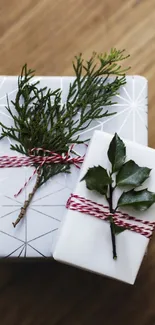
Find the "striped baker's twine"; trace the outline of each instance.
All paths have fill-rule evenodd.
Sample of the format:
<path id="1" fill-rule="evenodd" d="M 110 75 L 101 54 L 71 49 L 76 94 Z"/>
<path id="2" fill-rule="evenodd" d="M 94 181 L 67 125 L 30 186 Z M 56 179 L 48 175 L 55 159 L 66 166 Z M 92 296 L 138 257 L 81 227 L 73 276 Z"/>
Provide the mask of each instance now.
<path id="1" fill-rule="evenodd" d="M 30 154 L 27 158 L 27 156 L 10 156 L 10 157 L 5 155 L 0 157 L 0 168 L 6 168 L 21 167 L 34 166 L 35 164 L 39 164 L 39 166 L 35 169 L 33 173 L 25 183 L 23 187 L 19 190 L 17 194 L 13 195 L 16 197 L 20 194 L 30 181 L 36 173 L 38 173 L 41 167 L 45 164 L 49 164 L 53 163 L 55 164 L 60 163 L 64 164 L 67 163 L 75 165 L 78 168 L 80 168 L 79 163 L 80 165 L 83 161 L 85 156 L 82 156 L 70 157 L 69 153 L 73 150 L 74 145 L 71 145 L 71 146 L 68 152 L 62 155 L 58 153 L 48 150 L 46 150 L 42 148 L 34 148 L 30 150 Z M 41 152 L 43 153 L 43 156 L 38 155 L 40 151 Z M 32 154 L 37 151 L 37 155 Z"/>
<path id="2" fill-rule="evenodd" d="M 39 164 L 41 165 L 43 163 L 49 164 L 54 163 L 70 163 L 75 165 L 79 168 L 78 164 L 83 162 L 84 157 L 79 156 L 75 157 L 70 157 L 68 152 L 65 154 L 60 155 L 60 154 L 53 152 L 54 151 L 45 150 L 42 148 L 33 148 L 31 151 L 29 156 L 12 156 L 10 157 L 5 155 L 0 157 L 0 168 L 21 167 L 32 166 L 35 164 Z M 35 156 L 31 154 L 35 151 L 38 152 L 43 152 L 44 154 L 48 154 L 51 156 Z"/>
<path id="3" fill-rule="evenodd" d="M 112 215 L 109 210 L 109 207 L 95 202 L 80 196 L 76 194 L 71 194 L 71 195 L 67 202 L 66 206 L 68 209 L 77 211 L 86 214 L 88 214 L 95 217 L 103 220 L 107 220 L 109 216 L 113 215 L 112 216 L 114 221 L 117 226 L 124 227 L 127 229 L 142 235 L 148 238 L 151 238 L 153 231 L 155 227 L 155 222 L 152 222 L 144 220 L 139 219 L 135 217 L 131 216 L 126 213 L 119 211 L 116 212 Z M 136 222 L 142 224 L 140 225 L 136 225 L 131 222 Z"/>

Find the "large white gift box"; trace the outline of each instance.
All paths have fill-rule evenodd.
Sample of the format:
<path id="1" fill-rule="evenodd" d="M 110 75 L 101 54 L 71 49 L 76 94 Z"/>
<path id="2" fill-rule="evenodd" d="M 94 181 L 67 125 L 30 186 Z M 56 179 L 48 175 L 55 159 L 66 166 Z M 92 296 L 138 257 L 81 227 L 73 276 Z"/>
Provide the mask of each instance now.
<path id="1" fill-rule="evenodd" d="M 70 175 L 63 174 L 55 176 L 51 179 L 37 191 L 25 216 L 14 230 L 11 222 L 15 221 L 24 202 L 34 185 L 35 177 L 16 199 L 14 196 L 33 173 L 34 168 L 30 167 L 0 169 L 0 257 L 48 257 L 52 256 L 58 229 L 61 221 L 65 213 L 65 206 L 67 200 L 74 188 L 79 176 L 79 170 L 74 166 L 72 166 Z M 116 104 L 109 108 L 109 112 L 117 112 L 117 114 L 107 117 L 102 120 L 93 121 L 87 130 L 80 134 L 81 138 L 86 139 L 90 138 L 95 130 L 103 130 L 110 133 L 116 132 L 123 137 L 147 146 L 148 137 L 147 126 L 147 103 L 148 85 L 147 81 L 144 77 L 136 76 L 127 76 L 127 84 L 121 88 L 120 94 L 112 99 Z M 0 79 L 0 118 L 1 122 L 7 125 L 12 125 L 13 121 L 7 114 L 5 109 L 6 101 L 6 94 L 8 94 L 9 100 L 14 100 L 17 89 L 17 77 L 2 77 Z M 40 80 L 40 87 L 46 86 L 53 89 L 62 88 L 62 102 L 65 102 L 69 88 L 69 84 L 73 81 L 73 77 L 36 77 L 35 79 Z M 9 138 L 0 141 L 0 155 L 9 155 L 7 156 L 19 155 L 17 152 L 9 150 L 11 141 Z M 83 146 L 75 146 L 74 150 L 79 154 L 83 155 L 86 148 Z"/>
<path id="2" fill-rule="evenodd" d="M 111 240 L 110 227 L 108 222 L 97 218 L 88 214 L 69 209 L 63 220 L 58 234 L 58 238 L 54 253 L 54 258 L 59 261 L 94 272 L 126 282 L 130 284 L 134 284 L 138 271 L 147 248 L 149 242 L 149 238 L 139 233 L 134 232 L 130 230 L 126 230 L 118 234 L 116 238 L 117 260 L 114 260 L 112 254 L 112 245 Z M 88 190 L 85 182 L 81 180 L 90 167 L 101 166 L 110 171 L 111 169 L 107 154 L 110 142 L 114 136 L 100 131 L 95 131 L 87 151 L 85 160 L 84 160 L 78 182 L 72 194 L 106 206 L 107 202 L 105 196 L 98 194 L 97 192 Z M 140 166 L 152 169 L 150 176 L 139 189 L 148 188 L 150 192 L 155 192 L 155 150 L 135 143 L 128 140 L 124 141 L 127 152 L 127 160 L 134 160 Z M 142 212 L 138 212 L 133 209 L 123 209 L 123 213 L 129 213 L 129 215 L 137 219 L 155 222 L 155 203 L 147 210 Z M 118 200 L 124 189 L 116 188 L 113 200 L 115 208 Z"/>

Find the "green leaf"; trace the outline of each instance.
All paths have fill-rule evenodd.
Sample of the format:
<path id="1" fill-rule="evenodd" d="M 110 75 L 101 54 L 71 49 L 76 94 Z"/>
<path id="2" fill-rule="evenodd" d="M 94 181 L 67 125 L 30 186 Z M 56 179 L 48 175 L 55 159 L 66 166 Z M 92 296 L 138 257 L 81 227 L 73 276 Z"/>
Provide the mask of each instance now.
<path id="1" fill-rule="evenodd" d="M 117 235 L 126 230 L 128 228 L 117 226 L 114 222 L 114 230 L 116 235 Z"/>
<path id="2" fill-rule="evenodd" d="M 94 190 L 98 192 L 103 195 L 107 193 L 107 191 L 108 185 L 112 183 L 112 180 L 105 169 L 103 167 L 99 166 L 91 168 L 90 167 L 85 175 L 81 180 L 81 181 L 85 180 L 87 188 L 90 190 Z"/>
<path id="3" fill-rule="evenodd" d="M 148 209 L 155 201 L 155 193 L 151 192 L 146 189 L 140 190 L 141 191 L 136 191 L 132 189 L 132 190 L 122 193 L 118 201 L 118 207 L 123 207 L 130 206 L 139 211 L 144 211 Z"/>
<path id="4" fill-rule="evenodd" d="M 136 164 L 133 160 L 130 160 L 124 164 L 118 173 L 116 177 L 116 184 L 120 186 L 125 186 L 130 185 L 135 187 L 139 186 L 148 178 L 151 171 L 151 169 L 146 167 L 141 167 Z"/>
<path id="5" fill-rule="evenodd" d="M 126 230 L 126 229 L 127 228 L 116 225 L 113 219 L 113 217 L 111 214 L 108 219 L 112 224 L 113 226 L 113 230 L 115 235 L 117 235 L 122 232 Z"/>
<path id="6" fill-rule="evenodd" d="M 116 132 L 109 146 L 108 152 L 108 156 L 110 163 L 111 161 L 112 167 L 112 172 L 116 172 L 117 171 L 121 168 L 125 161 L 126 155 L 126 148 L 123 141 L 120 138 L 117 134 Z"/>

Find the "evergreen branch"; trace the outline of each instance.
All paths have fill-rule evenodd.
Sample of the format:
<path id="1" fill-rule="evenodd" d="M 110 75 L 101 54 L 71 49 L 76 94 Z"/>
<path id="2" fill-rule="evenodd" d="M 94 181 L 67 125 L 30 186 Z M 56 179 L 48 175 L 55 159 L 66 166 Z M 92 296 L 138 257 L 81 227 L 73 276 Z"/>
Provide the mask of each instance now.
<path id="1" fill-rule="evenodd" d="M 39 186 L 40 176 L 40 172 L 38 172 L 35 185 L 31 193 L 29 193 L 28 198 L 29 199 L 25 200 L 23 207 L 22 207 L 19 215 L 15 222 L 12 223 L 15 228 L 16 226 L 24 216 L 30 203 L 32 200 L 32 199 L 36 192 Z"/>
<path id="2" fill-rule="evenodd" d="M 2 129 L 0 139 L 9 137 L 16 142 L 11 145 L 11 149 L 19 152 L 19 153 L 28 155 L 32 148 L 41 147 L 61 154 L 67 153 L 71 143 L 83 143 L 84 141 L 79 139 L 79 133 L 87 128 L 94 119 L 100 119 L 115 114 L 103 107 L 114 105 L 113 98 L 119 93 L 120 87 L 126 83 L 125 74 L 128 69 L 122 69 L 119 63 L 129 57 L 124 55 L 124 51 L 119 51 L 112 49 L 108 55 L 107 53 L 98 55 L 95 52 L 88 61 L 84 61 L 82 54 L 76 56 L 73 63 L 73 67 L 75 74 L 75 78 L 70 85 L 66 101 L 62 106 L 62 94 L 60 89 L 52 90 L 45 87 L 41 88 L 38 81 L 34 82 L 34 71 L 27 68 L 26 63 L 22 69 L 21 74 L 18 79 L 18 89 L 14 101 L 11 101 L 15 111 L 15 113 L 11 110 L 8 97 L 6 109 L 13 121 L 14 125 L 10 127 L 6 126 L 0 121 L 0 125 Z M 69 172 L 70 168 L 70 164 L 52 164 L 49 166 L 43 166 L 41 170 L 38 186 L 40 186 L 44 183 L 51 177 L 61 172 Z M 110 75 L 114 77 L 109 79 Z"/>
<path id="3" fill-rule="evenodd" d="M 52 177 L 60 173 L 68 173 L 70 168 L 69 169 L 69 164 L 64 165 L 62 164 L 52 164 L 50 165 L 46 165 L 48 166 L 44 165 L 42 168 L 42 173 L 40 178 L 39 187 L 45 183 Z"/>

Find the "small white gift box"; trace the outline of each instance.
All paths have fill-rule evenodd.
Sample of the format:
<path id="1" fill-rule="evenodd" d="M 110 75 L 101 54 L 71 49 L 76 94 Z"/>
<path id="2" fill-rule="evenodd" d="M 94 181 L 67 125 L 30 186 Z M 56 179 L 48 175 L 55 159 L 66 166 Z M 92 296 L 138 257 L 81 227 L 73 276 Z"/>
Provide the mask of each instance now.
<path id="1" fill-rule="evenodd" d="M 32 180 L 16 199 L 14 196 L 34 172 L 34 167 L 8 168 L 0 169 L 0 257 L 51 257 L 53 253 L 53 248 L 58 228 L 65 212 L 65 206 L 67 199 L 74 188 L 79 176 L 79 169 L 72 165 L 71 170 L 71 174 L 63 174 L 57 175 L 51 179 L 37 191 L 25 216 L 18 226 L 14 229 L 12 224 L 16 219 L 24 202 L 34 185 L 35 181 L 35 176 Z M 95 129 L 112 133 L 116 132 L 122 137 L 135 141 L 147 146 L 148 136 L 147 124 L 148 82 L 144 77 L 138 76 L 126 76 L 127 83 L 120 90 L 120 94 L 113 98 L 113 102 L 118 102 L 111 107 L 108 107 L 109 112 L 117 112 L 117 114 L 98 120 L 93 121 L 87 129 L 80 134 L 80 139 L 90 139 Z M 7 93 L 10 101 L 14 100 L 17 90 L 18 77 L 0 76 L 0 121 L 6 125 L 11 126 L 13 123 L 5 108 L 7 103 L 6 98 Z M 62 102 L 64 103 L 66 100 L 70 83 L 75 79 L 72 77 L 35 77 L 35 81 L 40 81 L 41 88 L 46 86 L 52 89 L 62 88 Z M 19 155 L 17 152 L 10 150 L 10 144 L 12 140 L 8 138 L 0 141 L 0 156 L 5 155 L 12 156 Z M 84 155 L 85 147 L 79 145 L 74 148 L 79 155 Z M 10 109 L 14 110 L 12 104 Z M 108 109 L 103 107 L 103 110 Z"/>
<path id="2" fill-rule="evenodd" d="M 128 230 L 122 232 L 116 236 L 117 260 L 114 260 L 112 256 L 112 246 L 109 222 L 97 218 L 88 214 L 72 210 L 68 210 L 60 228 L 57 242 L 54 253 L 54 258 L 58 261 L 70 264 L 81 268 L 126 282 L 130 284 L 134 284 L 138 271 L 147 248 L 150 239 L 141 234 Z M 73 193 L 74 194 L 102 205 L 107 205 L 106 197 L 95 192 L 87 189 L 85 181 L 80 181 L 87 172 L 89 168 L 100 165 L 108 170 L 111 168 L 107 153 L 109 146 L 113 136 L 103 132 L 95 131 L 88 148 L 87 153 L 81 171 L 78 183 Z M 124 140 L 127 152 L 127 160 L 134 160 L 140 166 L 144 166 L 152 169 L 150 176 L 139 189 L 148 188 L 150 192 L 155 192 L 155 150 L 135 143 L 128 140 Z M 155 222 L 155 203 L 147 211 L 139 212 L 132 209 L 121 209 L 122 212 L 127 213 L 136 218 L 152 222 Z M 113 200 L 115 206 L 123 190 L 119 188 L 115 188 Z"/>

